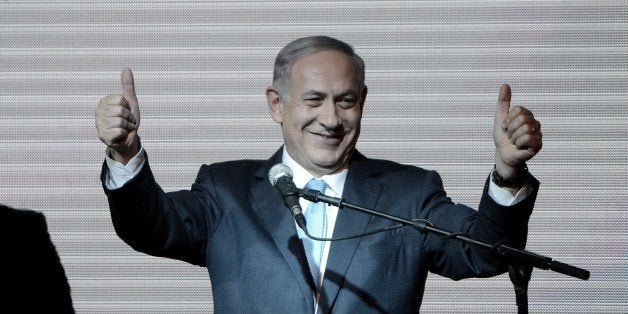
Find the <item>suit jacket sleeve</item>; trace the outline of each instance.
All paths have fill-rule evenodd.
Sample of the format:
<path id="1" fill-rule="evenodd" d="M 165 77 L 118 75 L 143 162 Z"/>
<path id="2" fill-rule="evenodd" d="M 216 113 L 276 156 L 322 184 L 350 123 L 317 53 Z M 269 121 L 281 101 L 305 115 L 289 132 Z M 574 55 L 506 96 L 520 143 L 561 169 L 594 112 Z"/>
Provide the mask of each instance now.
<path id="1" fill-rule="evenodd" d="M 214 193 L 202 189 L 214 187 L 210 185 L 193 185 L 192 189 L 165 193 L 156 182 L 147 159 L 139 174 L 118 189 L 110 190 L 104 185 L 104 180 L 107 169 L 104 163 L 101 176 L 103 187 L 108 198 L 112 221 L 117 234 L 122 239 L 134 249 L 152 255 L 178 259 L 200 266 L 206 266 L 205 253 L 207 243 L 210 239 L 213 230 L 220 220 L 220 215 L 212 210 L 219 208 L 209 196 Z"/>
<path id="2" fill-rule="evenodd" d="M 534 191 L 531 195 L 521 202 L 511 206 L 502 206 L 495 202 L 488 194 L 489 179 L 486 180 L 481 200 L 477 211 L 471 209 L 464 205 L 452 203 L 445 194 L 440 176 L 433 172 L 428 177 L 432 184 L 426 184 L 423 193 L 426 201 L 424 205 L 428 210 L 427 219 L 436 226 L 452 231 L 466 233 L 478 240 L 491 244 L 504 243 L 517 248 L 524 248 L 526 243 L 529 217 L 532 211 L 538 190 L 539 182 L 531 176 L 530 181 Z M 430 255 L 430 271 L 456 280 L 471 277 L 489 277 L 507 271 L 508 261 L 483 248 L 429 233 L 426 239 L 425 246 Z"/>

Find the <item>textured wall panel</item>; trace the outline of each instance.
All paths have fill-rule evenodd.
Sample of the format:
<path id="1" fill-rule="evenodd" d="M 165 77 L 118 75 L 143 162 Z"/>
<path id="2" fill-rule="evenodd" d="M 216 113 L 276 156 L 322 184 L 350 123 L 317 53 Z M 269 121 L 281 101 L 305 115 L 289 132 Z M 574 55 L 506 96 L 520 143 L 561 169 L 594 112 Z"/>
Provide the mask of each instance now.
<path id="1" fill-rule="evenodd" d="M 530 223 L 529 250 L 590 270 L 592 279 L 583 281 L 550 271 L 535 269 L 529 288 L 531 313 L 625 312 L 628 305 L 628 227 L 626 209 L 628 188 L 628 5 L 623 1 L 180 1 L 0 1 L 0 203 L 43 211 L 70 281 L 76 309 L 81 313 L 212 312 L 211 284 L 204 268 L 135 252 L 115 235 L 98 177 L 105 149 L 96 136 L 93 114 L 100 97 L 120 92 L 119 79 L 121 67 L 133 67 L 142 115 L 141 134 L 157 179 L 166 191 L 190 188 L 200 164 L 240 158 L 267 158 L 282 144 L 279 128 L 269 117 L 263 90 L 271 81 L 273 59 L 281 47 L 297 37 L 316 34 L 331 35 L 352 43 L 366 61 L 369 91 L 359 149 L 367 155 L 438 170 L 452 199 L 477 207 L 483 183 L 493 164 L 492 122 L 499 85 L 511 83 L 514 104 L 527 105 L 543 124 L 544 148 L 528 165 L 542 185 Z M 450 280 L 430 275 L 422 308 L 424 313 L 516 313 L 514 292 L 507 274 L 490 279 Z"/>

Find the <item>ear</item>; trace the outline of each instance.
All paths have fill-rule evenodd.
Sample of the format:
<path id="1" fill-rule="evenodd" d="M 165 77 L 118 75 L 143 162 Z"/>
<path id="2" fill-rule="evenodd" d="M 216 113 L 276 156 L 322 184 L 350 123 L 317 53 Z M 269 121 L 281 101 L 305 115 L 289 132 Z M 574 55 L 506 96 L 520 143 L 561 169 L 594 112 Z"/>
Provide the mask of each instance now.
<path id="1" fill-rule="evenodd" d="M 367 86 L 365 85 L 363 88 L 360 100 L 361 103 L 360 104 L 362 111 L 364 108 L 364 106 L 368 90 Z"/>
<path id="2" fill-rule="evenodd" d="M 269 86 L 266 90 L 266 94 L 267 102 L 272 119 L 277 123 L 281 124 L 283 119 L 282 110 L 282 103 L 281 99 L 277 90 L 274 86 Z"/>

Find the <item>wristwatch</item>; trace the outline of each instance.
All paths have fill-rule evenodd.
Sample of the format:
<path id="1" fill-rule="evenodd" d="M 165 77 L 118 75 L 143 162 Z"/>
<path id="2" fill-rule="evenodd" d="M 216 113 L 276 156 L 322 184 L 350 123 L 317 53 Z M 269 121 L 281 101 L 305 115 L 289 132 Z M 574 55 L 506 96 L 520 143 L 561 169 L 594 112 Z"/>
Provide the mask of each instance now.
<path id="1" fill-rule="evenodd" d="M 518 174 L 514 180 L 508 180 L 503 178 L 496 169 L 496 165 L 495 164 L 491 175 L 491 179 L 497 186 L 505 188 L 521 188 L 527 183 L 529 175 L 530 175 L 526 164 L 524 163 L 519 166 L 518 170 Z"/>

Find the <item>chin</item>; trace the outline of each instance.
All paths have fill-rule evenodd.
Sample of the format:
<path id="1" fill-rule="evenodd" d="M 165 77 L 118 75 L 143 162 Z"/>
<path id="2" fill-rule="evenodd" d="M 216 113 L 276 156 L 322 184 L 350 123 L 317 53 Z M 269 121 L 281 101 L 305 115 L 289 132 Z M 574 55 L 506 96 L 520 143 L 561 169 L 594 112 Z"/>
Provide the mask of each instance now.
<path id="1" fill-rule="evenodd" d="M 319 167 L 324 168 L 333 168 L 338 162 L 337 160 L 321 159 L 314 159 L 316 160 L 312 160 L 312 163 Z"/>
<path id="2" fill-rule="evenodd" d="M 311 161 L 316 165 L 321 168 L 329 169 L 334 170 L 342 165 L 344 161 L 342 158 L 335 155 L 331 156 L 317 156 L 320 158 L 313 158 Z"/>

